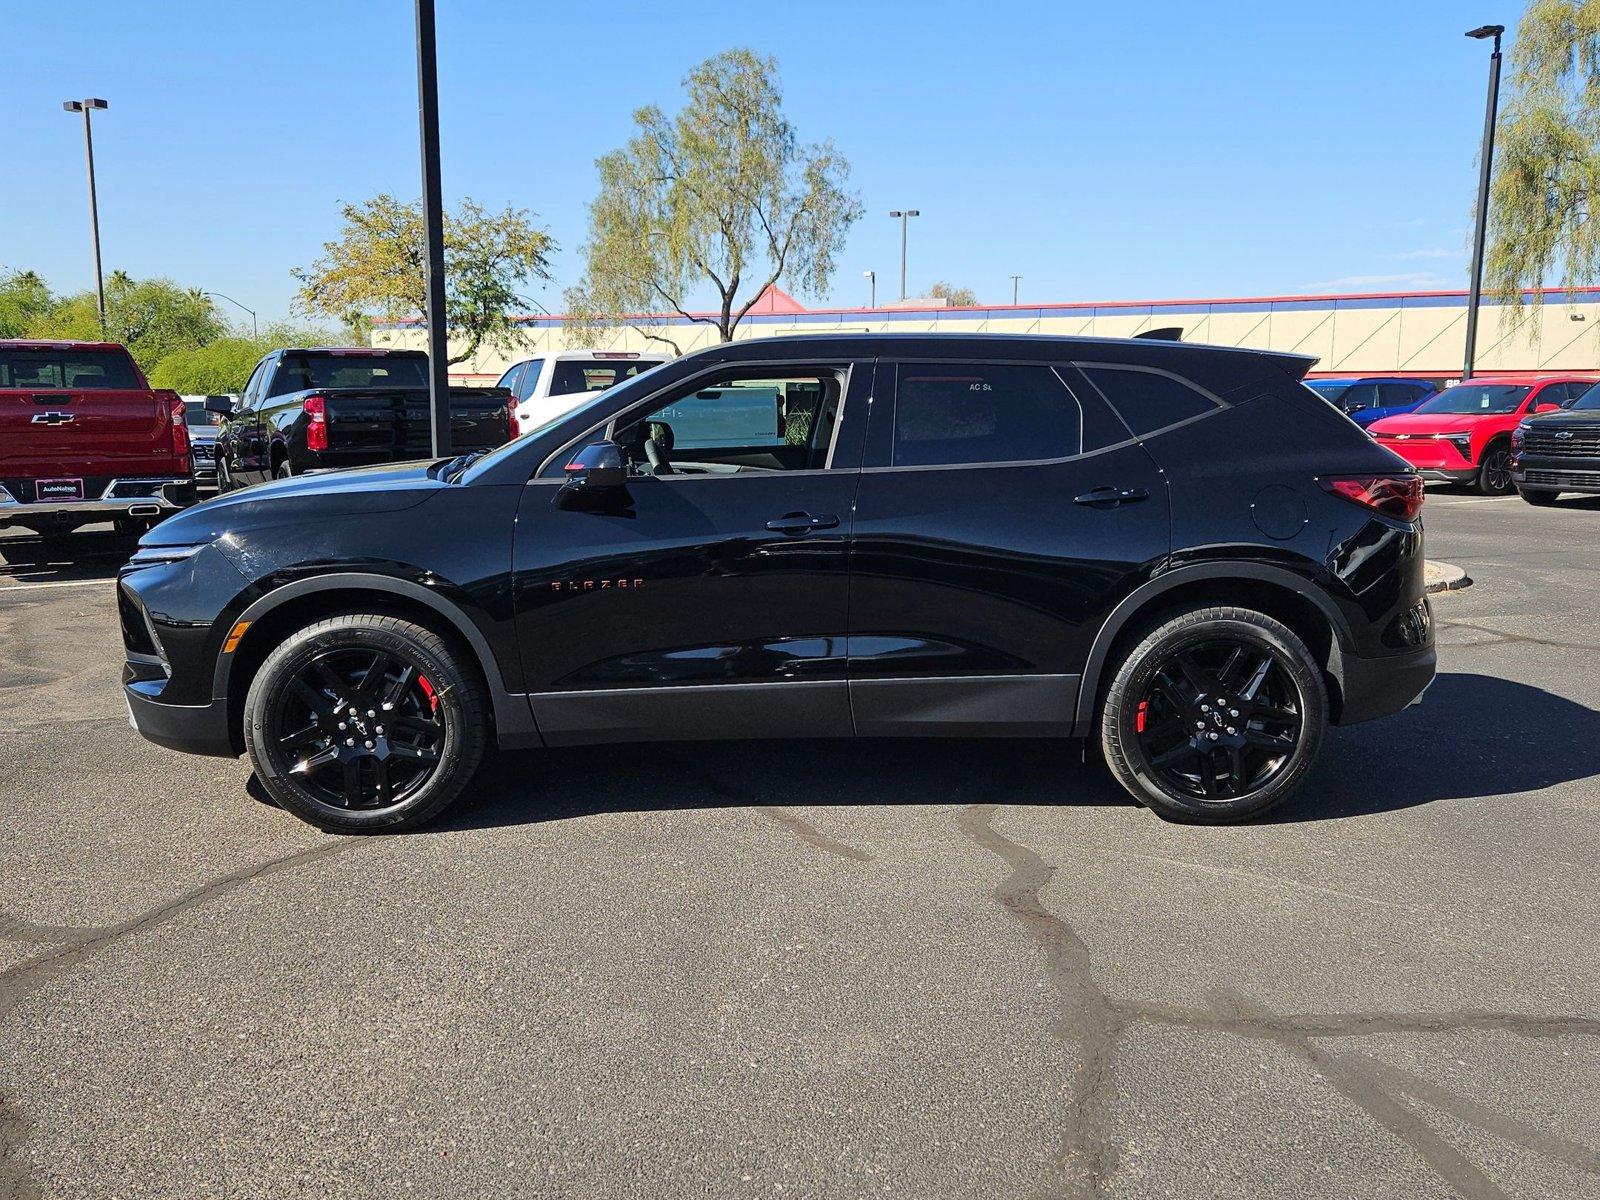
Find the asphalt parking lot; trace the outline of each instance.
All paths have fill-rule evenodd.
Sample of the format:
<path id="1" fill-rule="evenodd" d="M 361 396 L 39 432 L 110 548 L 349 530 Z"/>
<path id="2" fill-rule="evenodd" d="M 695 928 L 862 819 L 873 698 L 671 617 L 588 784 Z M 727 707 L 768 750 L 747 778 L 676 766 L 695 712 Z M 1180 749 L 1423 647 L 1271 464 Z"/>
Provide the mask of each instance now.
<path id="1" fill-rule="evenodd" d="M 110 577 L 128 544 L 85 533 L 75 564 L 52 563 L 20 535 L 0 538 L 0 1196 L 675 1196 L 1600 1197 L 1600 834 L 1600 501 L 1569 501 L 1554 510 L 1435 491 L 1425 510 L 1431 556 L 1465 566 L 1474 586 L 1436 598 L 1443 672 L 1422 706 L 1384 722 L 1334 732 L 1308 789 L 1264 824 L 1216 829 L 1163 824 L 1058 744 L 893 742 L 681 745 L 501 756 L 468 802 L 420 834 L 366 840 L 326 837 L 255 798 L 244 763 L 184 758 L 141 741 L 126 725 Z"/>

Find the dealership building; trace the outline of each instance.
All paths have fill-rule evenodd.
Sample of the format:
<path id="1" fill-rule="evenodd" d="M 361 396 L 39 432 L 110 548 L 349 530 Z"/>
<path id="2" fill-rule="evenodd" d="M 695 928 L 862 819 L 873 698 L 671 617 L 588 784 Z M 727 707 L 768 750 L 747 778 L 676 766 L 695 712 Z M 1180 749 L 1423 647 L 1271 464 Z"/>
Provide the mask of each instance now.
<path id="1" fill-rule="evenodd" d="M 1464 352 L 1468 294 L 1459 291 L 1253 297 L 952 307 L 928 300 L 869 308 L 806 308 L 780 289 L 770 288 L 738 327 L 737 338 L 858 332 L 1034 334 L 1125 338 L 1155 330 L 1178 330 L 1185 341 L 1297 353 L 1316 357 L 1315 376 L 1380 375 L 1454 380 L 1460 377 Z M 1476 373 L 1528 377 L 1547 372 L 1600 371 L 1600 288 L 1545 289 L 1543 306 L 1513 329 L 1508 306 L 1486 297 L 1480 309 Z M 580 345 L 611 351 L 689 352 L 717 342 L 716 326 L 678 315 L 640 313 L 599 335 L 576 341 L 565 317 L 541 314 L 517 318 L 524 345 L 517 351 L 486 350 L 450 368 L 453 381 L 490 384 L 514 361 Z M 381 321 L 372 334 L 373 345 L 426 348 L 426 334 L 419 321 Z"/>

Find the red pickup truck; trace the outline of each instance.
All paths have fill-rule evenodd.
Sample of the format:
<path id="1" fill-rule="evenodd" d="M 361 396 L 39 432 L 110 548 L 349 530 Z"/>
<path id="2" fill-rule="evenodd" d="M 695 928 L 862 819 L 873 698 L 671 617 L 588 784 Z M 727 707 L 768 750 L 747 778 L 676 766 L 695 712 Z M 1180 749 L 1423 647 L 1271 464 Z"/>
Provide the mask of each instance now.
<path id="1" fill-rule="evenodd" d="M 0 527 L 24 526 L 46 536 L 66 533 L 82 525 L 111 520 L 121 533 L 134 534 L 195 501 L 195 492 L 183 404 L 176 392 L 152 389 L 125 348 L 119 344 L 0 339 Z"/>

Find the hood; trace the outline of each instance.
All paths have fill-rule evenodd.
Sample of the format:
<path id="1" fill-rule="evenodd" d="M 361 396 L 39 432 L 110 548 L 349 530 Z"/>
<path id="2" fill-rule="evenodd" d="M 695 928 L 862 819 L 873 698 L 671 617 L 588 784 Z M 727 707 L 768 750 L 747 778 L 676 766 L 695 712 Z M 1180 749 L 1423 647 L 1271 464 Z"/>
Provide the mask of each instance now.
<path id="1" fill-rule="evenodd" d="M 1587 428 L 1600 427 L 1600 409 L 1554 412 L 1526 418 L 1527 423 L 1543 428 L 1548 427 L 1580 427 Z"/>
<path id="2" fill-rule="evenodd" d="M 1452 414 L 1409 413 L 1387 417 L 1377 421 L 1368 427 L 1370 432 L 1375 435 L 1381 434 L 1419 436 L 1470 431 L 1487 419 L 1494 417 L 1504 420 L 1514 419 L 1513 414 Z"/>
<path id="3" fill-rule="evenodd" d="M 221 534 L 308 520 L 349 518 L 368 513 L 393 512 L 419 505 L 440 490 L 453 486 L 428 476 L 432 460 L 331 471 L 270 482 L 223 494 L 193 506 L 164 521 L 143 536 L 141 546 L 190 545 L 217 539 Z"/>

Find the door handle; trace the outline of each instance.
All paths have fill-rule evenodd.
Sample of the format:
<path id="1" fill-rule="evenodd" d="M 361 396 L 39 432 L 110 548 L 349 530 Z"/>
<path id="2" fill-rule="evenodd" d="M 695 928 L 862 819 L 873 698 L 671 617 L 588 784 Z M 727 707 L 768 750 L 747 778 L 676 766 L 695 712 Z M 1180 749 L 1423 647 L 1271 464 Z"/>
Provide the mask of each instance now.
<path id="1" fill-rule="evenodd" d="M 1084 505 L 1110 507 L 1126 503 L 1141 501 L 1149 498 L 1149 491 L 1143 487 L 1121 488 L 1110 486 L 1102 486 L 1075 497 L 1075 503 Z"/>
<path id="2" fill-rule="evenodd" d="M 813 515 L 802 512 L 794 512 L 766 522 L 766 528 L 771 531 L 789 534 L 802 534 L 813 530 L 834 528 L 839 525 L 839 518 L 832 514 Z"/>

